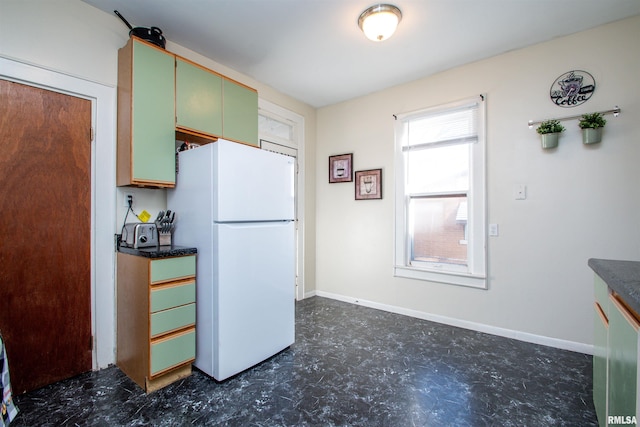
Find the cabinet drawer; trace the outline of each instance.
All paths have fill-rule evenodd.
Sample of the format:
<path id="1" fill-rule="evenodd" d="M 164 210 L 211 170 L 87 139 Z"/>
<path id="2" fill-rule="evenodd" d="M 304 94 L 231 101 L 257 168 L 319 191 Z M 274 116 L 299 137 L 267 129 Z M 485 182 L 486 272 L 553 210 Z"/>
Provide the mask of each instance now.
<path id="1" fill-rule="evenodd" d="M 151 343 L 151 352 L 150 375 L 153 376 L 163 371 L 189 361 L 195 360 L 195 328 L 182 333 L 163 339 Z"/>
<path id="2" fill-rule="evenodd" d="M 151 261 L 150 270 L 150 280 L 152 284 L 188 277 L 195 276 L 196 268 L 196 255 L 190 255 L 192 256 L 177 257 L 161 259 L 156 259 Z"/>
<path id="3" fill-rule="evenodd" d="M 195 281 L 190 281 L 182 284 L 152 288 L 151 293 L 151 297 L 150 312 L 152 313 L 163 310 L 195 302 L 196 294 Z"/>
<path id="4" fill-rule="evenodd" d="M 151 315 L 151 337 L 153 337 L 175 330 L 195 324 L 196 316 L 196 309 L 195 302 L 191 304 L 185 305 L 157 312 Z"/>

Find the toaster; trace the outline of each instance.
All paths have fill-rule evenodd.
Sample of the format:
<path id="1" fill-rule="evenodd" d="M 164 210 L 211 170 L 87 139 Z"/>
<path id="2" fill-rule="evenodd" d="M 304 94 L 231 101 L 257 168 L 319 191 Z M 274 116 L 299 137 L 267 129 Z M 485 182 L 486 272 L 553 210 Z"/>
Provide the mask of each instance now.
<path id="1" fill-rule="evenodd" d="M 122 235 L 121 241 L 125 246 L 137 249 L 138 248 L 150 247 L 158 245 L 158 235 L 156 225 L 152 223 L 126 223 Z"/>

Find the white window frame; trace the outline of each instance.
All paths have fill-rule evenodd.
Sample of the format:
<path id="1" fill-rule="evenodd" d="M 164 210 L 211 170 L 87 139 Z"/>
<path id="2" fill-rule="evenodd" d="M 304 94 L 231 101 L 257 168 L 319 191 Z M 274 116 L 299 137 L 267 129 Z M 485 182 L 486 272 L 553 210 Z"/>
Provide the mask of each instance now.
<path id="1" fill-rule="evenodd" d="M 486 262 L 486 241 L 487 237 L 486 224 L 486 95 L 479 96 L 411 112 L 396 115 L 395 136 L 395 245 L 394 276 L 478 288 L 487 289 Z M 470 169 L 470 186 L 467 201 L 469 207 L 467 227 L 468 239 L 468 268 L 461 270 L 457 267 L 434 263 L 427 265 L 412 265 L 410 261 L 409 210 L 409 197 L 405 194 L 406 182 L 405 166 L 406 162 L 406 152 L 402 148 L 407 145 L 406 124 L 412 120 L 436 112 L 457 108 L 478 101 L 478 141 L 471 144 Z"/>

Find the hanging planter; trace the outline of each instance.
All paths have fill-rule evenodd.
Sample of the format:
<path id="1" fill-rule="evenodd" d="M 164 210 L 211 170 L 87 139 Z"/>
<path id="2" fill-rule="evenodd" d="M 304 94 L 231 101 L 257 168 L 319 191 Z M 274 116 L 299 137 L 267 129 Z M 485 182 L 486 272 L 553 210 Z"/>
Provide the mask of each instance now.
<path id="1" fill-rule="evenodd" d="M 553 133 L 541 134 L 541 140 L 542 148 L 545 149 L 556 148 L 558 145 L 560 133 L 557 132 Z"/>
<path id="2" fill-rule="evenodd" d="M 589 114 L 583 114 L 579 122 L 579 126 L 582 130 L 582 136 L 584 144 L 593 144 L 601 142 L 602 136 L 602 130 L 606 123 L 606 121 L 601 113 L 593 113 Z"/>
<path id="3" fill-rule="evenodd" d="M 583 144 L 591 144 L 600 143 L 602 139 L 602 134 L 603 128 L 584 128 L 582 131 Z"/>
<path id="4" fill-rule="evenodd" d="M 548 120 L 542 122 L 535 131 L 541 135 L 542 149 L 549 149 L 554 148 L 558 146 L 559 136 L 565 129 L 558 120 Z"/>

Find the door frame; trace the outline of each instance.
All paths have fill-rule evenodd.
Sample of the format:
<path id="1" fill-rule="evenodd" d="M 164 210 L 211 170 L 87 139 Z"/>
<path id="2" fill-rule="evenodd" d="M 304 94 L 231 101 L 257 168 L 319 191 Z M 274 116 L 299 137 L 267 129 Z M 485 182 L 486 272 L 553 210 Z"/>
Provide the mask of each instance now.
<path id="1" fill-rule="evenodd" d="M 289 141 L 274 140 L 268 135 L 259 135 L 259 139 L 263 139 L 278 144 L 284 145 L 297 150 L 296 160 L 297 170 L 296 179 L 297 177 L 296 212 L 297 231 L 296 236 L 297 241 L 296 266 L 296 300 L 300 301 L 305 298 L 305 197 L 305 170 L 304 166 L 305 144 L 304 136 L 305 132 L 305 121 L 303 116 L 284 108 L 264 99 L 259 98 L 258 102 L 259 108 L 259 114 L 292 122 L 294 131 L 293 139 L 295 146 L 291 145 Z"/>
<path id="2" fill-rule="evenodd" d="M 115 362 L 115 254 L 114 245 L 116 200 L 115 173 L 116 88 L 13 59 L 0 56 L 0 78 L 90 100 L 92 104 L 92 119 L 93 137 L 91 149 L 91 311 L 91 329 L 93 338 L 92 369 L 102 369 Z"/>

